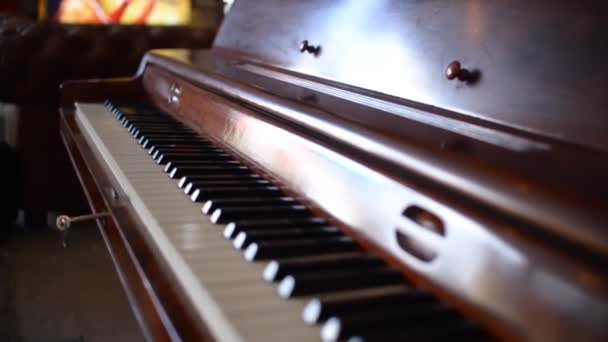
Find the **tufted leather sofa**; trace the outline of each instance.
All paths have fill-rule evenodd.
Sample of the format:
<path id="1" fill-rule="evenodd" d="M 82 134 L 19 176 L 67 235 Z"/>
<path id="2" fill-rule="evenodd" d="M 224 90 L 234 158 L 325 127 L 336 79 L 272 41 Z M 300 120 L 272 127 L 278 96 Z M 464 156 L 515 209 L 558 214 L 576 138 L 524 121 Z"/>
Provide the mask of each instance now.
<path id="1" fill-rule="evenodd" d="M 0 18 L 0 74 L 2 78 L 0 85 L 0 101 L 5 102 L 51 103 L 57 100 L 59 84 L 68 79 L 102 78 L 132 75 L 145 52 L 151 49 L 164 48 L 204 48 L 210 46 L 215 33 L 215 28 L 165 27 L 104 25 L 63 25 L 51 22 L 38 23 L 25 18 L 4 16 Z"/>
<path id="2" fill-rule="evenodd" d="M 60 139 L 58 114 L 59 86 L 64 80 L 130 76 L 134 74 L 142 57 L 147 50 L 161 48 L 203 48 L 211 46 L 218 24 L 200 28 L 182 27 L 111 26 L 83 25 L 63 25 L 51 22 L 38 23 L 29 19 L 0 14 L 0 102 L 17 104 L 16 112 L 12 114 L 13 127 L 7 127 L 9 142 L 17 152 L 24 188 L 20 207 L 25 208 L 43 224 L 48 211 L 61 211 L 70 214 L 81 214 L 87 212 L 87 206 Z"/>

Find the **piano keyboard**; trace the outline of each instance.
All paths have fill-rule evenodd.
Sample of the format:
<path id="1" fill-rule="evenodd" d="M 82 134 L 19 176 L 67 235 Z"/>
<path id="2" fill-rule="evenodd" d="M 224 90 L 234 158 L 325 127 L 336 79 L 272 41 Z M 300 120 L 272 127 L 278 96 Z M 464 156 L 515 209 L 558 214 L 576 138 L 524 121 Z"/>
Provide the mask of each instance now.
<path id="1" fill-rule="evenodd" d="M 77 103 L 76 119 L 88 143 L 113 175 L 147 229 L 144 233 L 163 255 L 173 272 L 174 278 L 192 302 L 200 318 L 218 340 L 279 341 L 331 341 L 442 340 L 484 340 L 488 337 L 479 327 L 463 318 L 426 291 L 410 286 L 401 274 L 376 257 L 362 250 L 357 243 L 321 218 L 316 217 L 295 199 L 288 196 L 216 145 L 201 137 L 169 116 L 150 106 L 141 104 L 113 104 L 107 101 L 105 105 Z"/>

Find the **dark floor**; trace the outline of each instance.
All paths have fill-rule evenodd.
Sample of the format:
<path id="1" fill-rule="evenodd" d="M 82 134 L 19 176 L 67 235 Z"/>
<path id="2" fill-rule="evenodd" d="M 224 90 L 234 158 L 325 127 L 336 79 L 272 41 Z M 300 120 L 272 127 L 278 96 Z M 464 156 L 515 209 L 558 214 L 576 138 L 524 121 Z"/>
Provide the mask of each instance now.
<path id="1" fill-rule="evenodd" d="M 132 313 L 112 263 L 97 229 L 94 225 L 80 225 L 73 228 L 70 237 L 70 247 L 63 249 L 56 233 L 47 229 L 19 229 L 8 241 L 0 241 L 0 341 L 34 341 L 39 342 L 64 341 L 141 341 L 143 338 Z"/>

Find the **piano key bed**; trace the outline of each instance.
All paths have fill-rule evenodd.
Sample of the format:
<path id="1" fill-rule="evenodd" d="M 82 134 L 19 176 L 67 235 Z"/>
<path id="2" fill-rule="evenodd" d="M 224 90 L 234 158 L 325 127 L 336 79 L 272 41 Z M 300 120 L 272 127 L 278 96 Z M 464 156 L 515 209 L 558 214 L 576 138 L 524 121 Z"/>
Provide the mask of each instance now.
<path id="1" fill-rule="evenodd" d="M 164 255 L 180 287 L 191 300 L 198 314 L 206 323 L 213 336 L 220 340 L 279 341 L 343 340 L 354 341 L 420 340 L 488 340 L 483 330 L 434 297 L 430 292 L 413 286 L 398 272 L 378 257 L 364 250 L 358 243 L 322 218 L 314 215 L 303 205 L 214 143 L 201 137 L 168 115 L 147 104 L 106 102 L 102 104 L 77 103 L 76 120 L 89 144 L 112 173 L 146 228 L 145 233 Z"/>

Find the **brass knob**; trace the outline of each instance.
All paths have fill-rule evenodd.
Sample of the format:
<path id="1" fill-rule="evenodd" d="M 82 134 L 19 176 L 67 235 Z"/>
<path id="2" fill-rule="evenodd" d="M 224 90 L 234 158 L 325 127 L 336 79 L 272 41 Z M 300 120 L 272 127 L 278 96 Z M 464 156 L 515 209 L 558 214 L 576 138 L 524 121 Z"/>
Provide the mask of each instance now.
<path id="1" fill-rule="evenodd" d="M 466 69 L 461 67 L 461 63 L 458 61 L 452 61 L 448 66 L 446 70 L 446 78 L 449 80 L 453 80 L 457 78 L 458 80 L 463 82 L 471 80 L 471 73 L 470 71 Z"/>

